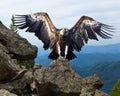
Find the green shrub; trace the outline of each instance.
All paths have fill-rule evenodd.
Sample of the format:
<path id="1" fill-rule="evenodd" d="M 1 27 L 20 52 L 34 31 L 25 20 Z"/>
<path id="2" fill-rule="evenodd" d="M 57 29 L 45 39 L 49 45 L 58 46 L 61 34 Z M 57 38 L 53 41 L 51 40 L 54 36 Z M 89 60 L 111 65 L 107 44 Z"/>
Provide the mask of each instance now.
<path id="1" fill-rule="evenodd" d="M 18 32 L 16 25 L 15 27 L 15 20 L 14 16 L 12 16 L 11 21 L 12 22 L 9 27 L 11 28 L 9 29 L 13 32 L 17 32 L 16 33 Z"/>
<path id="2" fill-rule="evenodd" d="M 34 66 L 27 61 L 22 60 L 24 61 L 18 61 L 18 63 L 22 66 L 27 69 L 29 69 L 33 67 Z"/>
<path id="3" fill-rule="evenodd" d="M 120 80 L 118 80 L 116 84 L 114 86 L 110 94 L 110 96 L 120 96 Z"/>

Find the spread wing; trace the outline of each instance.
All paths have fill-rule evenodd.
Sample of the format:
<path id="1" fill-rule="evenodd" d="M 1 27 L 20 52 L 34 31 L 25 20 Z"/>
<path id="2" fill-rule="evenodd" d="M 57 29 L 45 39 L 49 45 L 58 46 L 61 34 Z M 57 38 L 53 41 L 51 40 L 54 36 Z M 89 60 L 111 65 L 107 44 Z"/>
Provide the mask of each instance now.
<path id="1" fill-rule="evenodd" d="M 49 17 L 47 13 L 42 13 L 43 12 L 39 13 L 24 15 L 17 15 L 13 16 L 15 17 L 15 26 L 17 26 L 17 28 L 22 29 L 27 28 L 26 32 L 29 31 L 27 32 L 31 32 L 35 33 L 35 37 L 36 35 L 44 44 L 44 46 L 43 46 L 45 50 L 49 48 L 53 48 L 53 47 L 55 43 L 55 40 L 56 36 L 55 38 L 56 34 L 55 36 L 57 30 L 54 26 Z"/>
<path id="2" fill-rule="evenodd" d="M 110 39 L 113 35 L 110 33 L 115 31 L 114 30 L 113 27 L 99 22 L 90 17 L 86 16 L 82 16 L 79 20 L 70 30 L 70 31 L 72 35 L 71 37 L 72 41 L 71 45 L 74 51 L 74 49 L 77 51 L 79 51 L 84 44 L 88 42 L 89 38 L 90 39 L 98 40 L 98 36 L 102 37 L 104 39 Z"/>

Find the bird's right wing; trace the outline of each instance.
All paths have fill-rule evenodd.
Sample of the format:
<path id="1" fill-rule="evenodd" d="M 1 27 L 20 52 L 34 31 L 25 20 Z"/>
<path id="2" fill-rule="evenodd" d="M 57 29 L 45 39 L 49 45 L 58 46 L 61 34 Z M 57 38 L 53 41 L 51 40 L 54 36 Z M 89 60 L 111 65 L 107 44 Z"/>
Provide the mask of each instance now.
<path id="1" fill-rule="evenodd" d="M 113 35 L 112 36 L 111 32 L 114 32 L 114 28 L 113 27 L 106 24 L 101 23 L 97 21 L 90 17 L 86 16 L 82 16 L 74 26 L 70 29 L 72 42 L 71 45 L 73 48 L 74 49 L 77 51 L 79 51 L 85 43 L 88 43 L 88 40 L 91 39 L 98 40 L 98 39 L 97 35 L 104 39 L 110 39 Z"/>
<path id="2" fill-rule="evenodd" d="M 54 46 L 56 37 L 55 38 L 57 30 L 54 26 L 52 22 L 47 13 L 40 12 L 40 13 L 31 14 L 25 15 L 17 15 L 13 16 L 15 17 L 15 26 L 17 26 L 17 28 L 22 29 L 27 28 L 26 32 L 29 31 L 27 32 L 31 32 L 35 33 L 35 37 L 36 35 L 44 44 L 44 46 L 43 46 L 45 50 L 49 48 L 52 48 Z"/>

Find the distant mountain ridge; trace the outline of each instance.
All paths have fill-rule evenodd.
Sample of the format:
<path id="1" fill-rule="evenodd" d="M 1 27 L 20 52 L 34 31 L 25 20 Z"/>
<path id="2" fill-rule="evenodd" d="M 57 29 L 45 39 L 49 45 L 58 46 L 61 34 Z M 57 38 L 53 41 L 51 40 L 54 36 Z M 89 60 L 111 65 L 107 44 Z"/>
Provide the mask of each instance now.
<path id="1" fill-rule="evenodd" d="M 97 46 L 84 46 L 82 49 L 81 53 L 120 53 L 120 43 L 116 44 L 104 45 L 99 46 L 101 45 Z"/>
<path id="2" fill-rule="evenodd" d="M 103 81 L 104 83 L 104 85 L 101 90 L 107 93 L 110 93 L 112 89 L 112 88 L 117 81 L 119 78 L 120 80 L 120 74 L 119 76 L 120 72 L 120 61 L 115 61 L 117 62 L 101 62 L 92 67 L 85 68 L 81 68 L 81 69 L 77 67 L 75 68 L 78 73 L 79 74 L 83 77 L 89 76 L 95 74 L 99 75 Z"/>
<path id="3" fill-rule="evenodd" d="M 118 43 L 116 44 L 102 45 L 97 46 L 89 45 L 83 46 L 81 52 L 80 50 L 79 54 L 82 53 L 120 53 L 120 43 Z M 51 53 L 50 52 L 50 50 L 47 50 L 47 51 L 42 48 L 43 47 L 38 47 L 38 55 L 42 56 L 43 55 Z M 75 51 L 75 53 L 79 53 L 77 52 Z"/>
<path id="4" fill-rule="evenodd" d="M 120 53 L 83 53 L 79 54 L 75 54 L 77 55 L 77 58 L 71 61 L 71 64 L 75 65 L 73 66 L 78 66 L 82 68 L 86 67 L 93 66 L 98 63 L 101 62 L 109 62 L 116 61 L 120 61 Z"/>

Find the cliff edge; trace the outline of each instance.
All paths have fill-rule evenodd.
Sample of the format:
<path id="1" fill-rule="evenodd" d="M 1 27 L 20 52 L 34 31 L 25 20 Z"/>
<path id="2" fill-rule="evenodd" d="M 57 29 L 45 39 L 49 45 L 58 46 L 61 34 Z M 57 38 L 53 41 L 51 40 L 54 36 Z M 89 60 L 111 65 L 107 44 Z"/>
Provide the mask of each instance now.
<path id="1" fill-rule="evenodd" d="M 103 83 L 99 76 L 95 75 L 84 78 L 80 77 L 75 71 L 72 67 L 68 60 L 62 57 L 60 57 L 56 60 L 52 61 L 47 67 L 43 67 L 35 64 L 34 59 L 36 58 L 37 54 L 37 47 L 32 45 L 25 39 L 21 37 L 16 33 L 12 32 L 0 22 L 0 71 L 0 96 L 49 96 L 110 96 L 99 90 L 102 87 Z M 31 66 L 28 68 L 23 67 L 23 63 Z M 3 95 L 3 94 L 7 94 L 8 95 Z"/>

